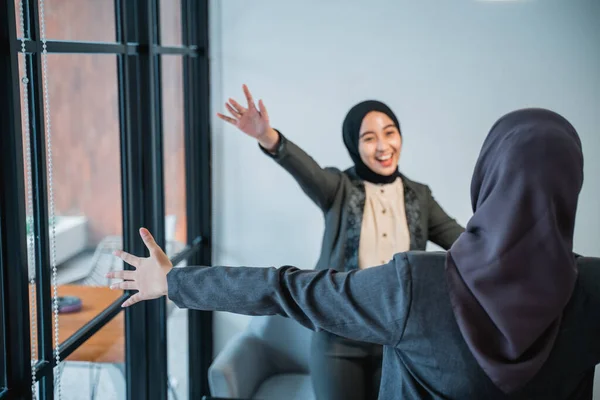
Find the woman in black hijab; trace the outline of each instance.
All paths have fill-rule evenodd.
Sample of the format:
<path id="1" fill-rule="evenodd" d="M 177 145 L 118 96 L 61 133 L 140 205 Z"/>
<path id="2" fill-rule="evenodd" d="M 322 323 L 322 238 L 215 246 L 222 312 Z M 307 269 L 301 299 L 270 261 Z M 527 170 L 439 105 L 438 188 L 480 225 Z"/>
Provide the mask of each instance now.
<path id="1" fill-rule="evenodd" d="M 573 235 L 578 198 L 583 181 L 583 158 L 580 139 L 571 124 L 559 115 L 546 110 L 532 109 L 508 114 L 493 127 L 483 146 L 472 181 L 471 194 L 474 215 L 468 223 L 467 231 L 450 251 L 447 260 L 448 280 L 452 302 L 458 324 L 467 344 L 481 367 L 499 388 L 510 393 L 532 379 L 548 358 L 560 329 L 563 311 L 571 296 L 577 280 L 577 262 L 573 253 Z"/>
<path id="2" fill-rule="evenodd" d="M 341 273 L 333 270 L 309 271 L 287 266 L 279 268 L 229 267 L 193 267 L 173 269 L 167 258 L 146 229 L 140 231 L 152 257 L 142 259 L 119 251 L 117 255 L 138 269 L 108 274 L 110 278 L 126 279 L 114 288 L 139 290 L 123 306 L 166 295 L 181 307 L 205 310 L 218 310 L 253 315 L 285 315 L 314 330 L 330 332 L 351 339 L 385 345 L 380 399 L 591 399 L 594 370 L 600 359 L 600 259 L 581 257 L 573 254 L 573 236 L 578 197 L 583 183 L 583 159 L 580 139 L 571 124 L 558 114 L 542 109 L 525 109 L 506 115 L 496 123 L 485 141 L 473 175 L 471 194 L 474 214 L 465 231 L 447 253 L 408 252 L 397 254 L 391 262 L 380 267 Z"/>
<path id="3" fill-rule="evenodd" d="M 395 253 L 411 250 L 425 250 L 428 240 L 447 250 L 464 229 L 445 213 L 435 200 L 428 186 L 410 180 L 399 172 L 398 164 L 402 148 L 402 135 L 400 123 L 391 109 L 381 102 L 371 100 L 362 102 L 349 109 L 342 126 L 344 143 L 355 166 L 343 171 L 336 168 L 323 168 L 291 141 L 270 126 L 267 110 L 261 100 L 256 108 L 250 91 L 244 86 L 247 103 L 246 108 L 231 98 L 226 106 L 232 116 L 218 115 L 259 142 L 261 149 L 291 174 L 305 192 L 324 213 L 325 227 L 321 253 L 315 269 L 334 269 L 338 271 L 350 271 L 384 264 L 390 261 Z M 326 331 L 313 335 L 310 362 L 310 372 L 318 400 L 359 400 L 376 398 L 381 374 L 382 346 L 343 339 Z"/>

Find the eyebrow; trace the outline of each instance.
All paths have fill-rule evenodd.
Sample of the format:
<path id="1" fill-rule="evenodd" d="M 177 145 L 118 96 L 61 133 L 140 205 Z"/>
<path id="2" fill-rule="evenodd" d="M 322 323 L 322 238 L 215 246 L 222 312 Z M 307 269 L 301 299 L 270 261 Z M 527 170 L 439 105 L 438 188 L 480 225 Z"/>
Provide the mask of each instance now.
<path id="1" fill-rule="evenodd" d="M 373 131 L 366 131 L 360 134 L 360 136 L 361 138 L 368 134 L 375 134 L 375 132 Z M 395 124 L 389 124 L 382 129 L 384 130 L 390 128 L 396 128 Z"/>

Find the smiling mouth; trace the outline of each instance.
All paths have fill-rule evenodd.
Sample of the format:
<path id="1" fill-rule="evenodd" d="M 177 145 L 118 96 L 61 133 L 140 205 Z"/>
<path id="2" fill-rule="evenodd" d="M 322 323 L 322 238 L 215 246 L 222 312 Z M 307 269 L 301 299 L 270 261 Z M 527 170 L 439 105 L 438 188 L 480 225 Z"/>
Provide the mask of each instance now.
<path id="1" fill-rule="evenodd" d="M 392 158 L 392 154 L 386 154 L 388 155 L 384 155 L 377 157 L 376 156 L 376 160 L 380 162 L 384 162 L 390 160 Z"/>

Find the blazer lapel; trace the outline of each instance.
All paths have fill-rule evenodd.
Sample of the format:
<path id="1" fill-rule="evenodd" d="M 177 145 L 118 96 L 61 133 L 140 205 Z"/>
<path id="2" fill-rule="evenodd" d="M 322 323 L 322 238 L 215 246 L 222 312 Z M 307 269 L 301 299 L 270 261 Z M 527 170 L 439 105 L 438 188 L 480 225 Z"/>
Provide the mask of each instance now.
<path id="1" fill-rule="evenodd" d="M 364 184 L 354 172 L 354 169 L 351 169 L 346 172 L 353 186 L 347 205 L 347 224 L 348 228 L 346 233 L 345 256 L 344 266 L 346 271 L 358 269 L 358 254 L 360 242 L 361 229 L 366 197 Z"/>

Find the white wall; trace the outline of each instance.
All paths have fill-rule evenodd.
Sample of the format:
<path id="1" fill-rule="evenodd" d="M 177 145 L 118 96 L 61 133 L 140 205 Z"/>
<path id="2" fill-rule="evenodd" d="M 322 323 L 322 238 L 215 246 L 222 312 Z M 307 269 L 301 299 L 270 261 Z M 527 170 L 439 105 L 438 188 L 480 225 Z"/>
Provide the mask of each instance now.
<path id="1" fill-rule="evenodd" d="M 214 112 L 223 110 L 222 105 L 230 95 L 243 101 L 241 85 L 247 82 L 257 99 L 264 98 L 273 124 L 323 165 L 350 166 L 350 161 L 341 139 L 341 124 L 347 110 L 357 102 L 371 97 L 388 103 L 397 114 L 403 129 L 405 143 L 400 163 L 401 170 L 411 178 L 429 184 L 441 205 L 464 224 L 471 215 L 469 188 L 472 169 L 483 140 L 492 124 L 503 114 L 521 107 L 535 106 L 553 109 L 568 118 L 580 133 L 584 145 L 586 179 L 580 203 L 576 235 L 576 251 L 600 256 L 600 178 L 600 41 L 600 2 L 596 0 L 541 0 L 506 2 L 407 0 L 311 0 L 293 1 L 271 0 L 217 0 L 212 2 L 212 88 Z M 259 151 L 254 141 L 214 118 L 213 126 L 214 210 L 214 260 L 216 264 L 264 266 L 289 264 L 312 269 L 318 256 L 323 226 L 321 212 L 306 198 L 290 176 Z M 216 315 L 215 344 L 217 352 L 232 335 L 245 327 L 247 318 L 226 314 Z"/>

